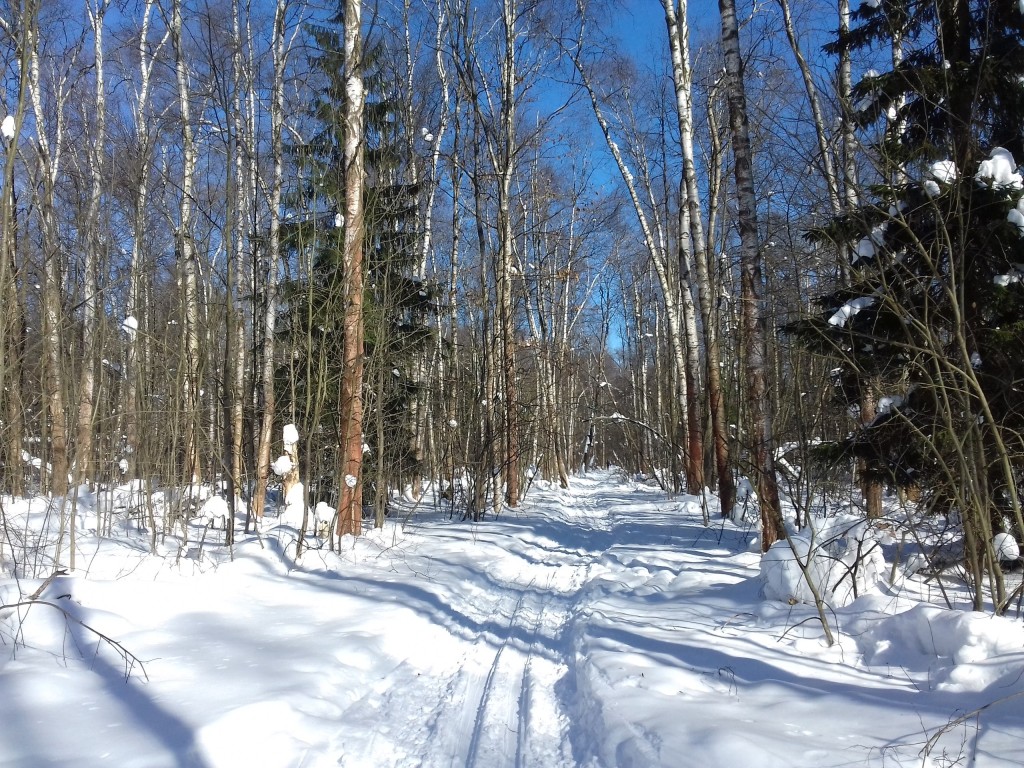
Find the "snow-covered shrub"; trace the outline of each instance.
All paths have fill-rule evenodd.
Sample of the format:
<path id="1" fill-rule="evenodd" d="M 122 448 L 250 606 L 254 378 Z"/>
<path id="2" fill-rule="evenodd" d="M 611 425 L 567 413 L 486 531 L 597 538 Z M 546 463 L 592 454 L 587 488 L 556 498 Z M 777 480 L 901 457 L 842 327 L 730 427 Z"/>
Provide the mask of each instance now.
<path id="1" fill-rule="evenodd" d="M 847 605 L 859 596 L 876 591 L 885 577 L 886 569 L 881 547 L 882 532 L 869 522 L 852 515 L 839 515 L 812 521 L 812 526 L 790 537 L 790 541 L 779 540 L 762 556 L 760 576 L 764 598 L 771 600 L 811 603 L 814 599 L 797 558 L 807 566 L 807 573 L 824 601 L 835 608 Z"/>
<path id="2" fill-rule="evenodd" d="M 736 503 L 731 514 L 732 521 L 737 525 L 752 524 L 759 520 L 759 511 L 757 494 L 751 481 L 746 477 L 741 477 L 737 479 L 736 490 Z"/>
<path id="3" fill-rule="evenodd" d="M 226 499 L 220 496 L 214 495 L 205 501 L 198 511 L 195 521 L 208 526 L 214 526 L 226 528 L 231 517 L 230 508 Z"/>

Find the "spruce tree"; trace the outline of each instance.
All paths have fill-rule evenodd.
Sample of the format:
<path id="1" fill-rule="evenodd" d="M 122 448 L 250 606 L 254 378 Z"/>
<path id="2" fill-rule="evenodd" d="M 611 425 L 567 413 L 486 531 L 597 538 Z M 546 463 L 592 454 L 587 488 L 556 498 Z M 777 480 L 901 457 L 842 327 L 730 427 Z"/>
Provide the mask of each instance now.
<path id="1" fill-rule="evenodd" d="M 382 523 L 389 489 L 400 486 L 416 470 L 409 403 L 418 393 L 413 370 L 417 356 L 430 340 L 437 288 L 416 276 L 416 256 L 419 239 L 417 205 L 419 189 L 403 181 L 413 158 L 404 155 L 406 127 L 393 95 L 398 90 L 386 67 L 386 48 L 377 42 L 367 46 L 362 67 L 366 91 L 364 144 L 367 182 L 364 192 L 363 308 L 365 355 L 363 390 L 364 418 L 363 506 L 374 508 L 376 524 Z M 280 366 L 278 378 L 282 412 L 296 414 L 308 443 L 301 455 L 313 500 L 336 504 L 339 490 L 336 474 L 339 425 L 344 299 L 345 188 L 342 163 L 345 85 L 341 30 L 335 23 L 310 27 L 316 53 L 310 61 L 323 83 L 309 110 L 317 129 L 306 143 L 291 147 L 302 169 L 303 180 L 288 204 L 291 213 L 284 228 L 286 246 L 296 264 L 308 262 L 303 275 L 285 284 L 286 310 L 281 332 L 293 353 Z"/>
<path id="2" fill-rule="evenodd" d="M 903 59 L 887 73 L 868 73 L 854 89 L 861 128 L 874 131 L 879 181 L 861 198 L 867 202 L 810 234 L 815 241 L 848 246 L 852 281 L 817 298 L 820 313 L 787 328 L 811 346 L 836 358 L 832 381 L 845 406 L 855 406 L 871 388 L 879 407 L 869 420 L 860 420 L 851 435 L 823 450 L 833 458 L 859 457 L 873 475 L 894 487 L 918 487 L 929 510 L 962 522 L 962 546 L 975 588 L 975 608 L 983 606 L 983 582 L 989 582 L 997 609 L 1007 604 L 994 536 L 1002 531 L 1020 539 L 1024 531 L 1020 502 L 1024 465 L 1024 188 L 1015 160 L 1024 160 L 1024 10 L 1017 0 L 933 0 L 929 2 L 870 0 L 855 13 L 855 27 L 830 48 L 834 53 L 846 46 L 866 54 L 875 45 L 886 51 L 896 38 L 903 47 Z"/>

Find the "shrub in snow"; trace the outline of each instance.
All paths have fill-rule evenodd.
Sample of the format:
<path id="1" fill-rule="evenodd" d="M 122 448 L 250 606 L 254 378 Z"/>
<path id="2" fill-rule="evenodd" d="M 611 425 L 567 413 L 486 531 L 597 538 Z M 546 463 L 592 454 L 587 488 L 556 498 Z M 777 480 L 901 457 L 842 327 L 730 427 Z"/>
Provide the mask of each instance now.
<path id="1" fill-rule="evenodd" d="M 832 607 L 846 606 L 859 596 L 877 591 L 887 572 L 881 548 L 881 532 L 867 521 L 853 515 L 838 515 L 833 517 L 814 520 L 812 527 L 791 536 L 790 541 L 778 541 L 762 556 L 760 576 L 763 596 L 767 599 L 793 603 L 813 603 L 814 597 L 796 557 L 807 565 L 808 577 L 812 580 L 822 599 Z"/>
<path id="2" fill-rule="evenodd" d="M 212 496 L 204 502 L 197 515 L 199 522 L 208 525 L 226 525 L 228 519 L 230 519 L 230 509 L 226 500 L 219 496 Z"/>
<path id="3" fill-rule="evenodd" d="M 737 480 L 736 491 L 736 503 L 730 515 L 731 520 L 738 525 L 755 523 L 759 521 L 759 511 L 757 503 L 757 494 L 750 480 L 745 477 L 741 477 Z"/>
<path id="4" fill-rule="evenodd" d="M 331 525 L 336 513 L 335 509 L 326 503 L 321 501 L 316 504 L 313 513 L 313 530 L 316 537 L 321 538 L 326 538 L 330 535 L 331 529 Z"/>

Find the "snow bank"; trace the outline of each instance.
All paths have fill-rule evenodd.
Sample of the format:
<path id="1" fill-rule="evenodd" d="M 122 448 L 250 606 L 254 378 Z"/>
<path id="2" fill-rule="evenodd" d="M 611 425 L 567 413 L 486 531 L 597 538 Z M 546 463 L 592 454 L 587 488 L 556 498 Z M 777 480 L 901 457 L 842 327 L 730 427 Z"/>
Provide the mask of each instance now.
<path id="1" fill-rule="evenodd" d="M 784 540 L 777 542 L 762 556 L 760 575 L 763 596 L 767 599 L 793 603 L 813 603 L 814 597 L 797 560 L 807 565 L 808 574 L 823 600 L 834 608 L 848 605 L 857 597 L 877 591 L 887 572 L 881 547 L 882 533 L 862 518 L 851 515 L 838 515 L 814 521 L 812 527 L 791 536 L 792 545 Z"/>
<path id="2" fill-rule="evenodd" d="M 1020 674 L 1020 664 L 1024 657 L 1024 627 L 1018 621 L 982 613 L 955 611 L 928 604 L 918 604 L 911 609 L 893 616 L 867 621 L 864 613 L 849 626 L 867 665 L 901 667 L 911 672 L 927 671 L 932 689 L 954 691 L 980 691 L 1005 678 L 1017 678 Z"/>

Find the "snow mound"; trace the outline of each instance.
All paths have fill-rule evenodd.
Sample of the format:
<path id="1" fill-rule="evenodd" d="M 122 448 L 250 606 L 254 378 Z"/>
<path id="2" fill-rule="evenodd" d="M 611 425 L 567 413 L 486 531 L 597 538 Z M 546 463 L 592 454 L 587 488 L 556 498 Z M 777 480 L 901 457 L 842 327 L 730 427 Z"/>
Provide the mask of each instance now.
<path id="1" fill-rule="evenodd" d="M 861 518 L 851 515 L 838 515 L 822 520 L 816 520 L 811 528 L 791 536 L 790 541 L 778 541 L 762 556 L 760 576 L 763 596 L 769 600 L 777 600 L 793 604 L 814 602 L 813 594 L 799 564 L 806 564 L 808 574 L 823 600 L 832 607 L 847 606 L 860 596 L 876 592 L 885 577 L 886 568 L 881 547 L 882 532 Z"/>
<path id="2" fill-rule="evenodd" d="M 297 427 L 293 424 L 286 424 L 283 429 L 283 442 L 286 448 L 295 445 L 299 442 L 299 437 Z"/>
<path id="3" fill-rule="evenodd" d="M 928 604 L 919 604 L 904 612 L 878 620 L 863 627 L 858 621 L 851 627 L 866 663 L 873 666 L 884 665 L 929 673 L 934 689 L 960 692 L 967 691 L 980 691 L 1007 677 L 1020 676 L 1019 664 L 1024 656 L 1024 626 L 1008 618 L 975 612 L 955 611 Z"/>
<path id="4" fill-rule="evenodd" d="M 272 471 L 278 476 L 283 477 L 289 473 L 294 467 L 293 463 L 289 457 L 285 455 L 280 455 L 271 465 Z"/>

